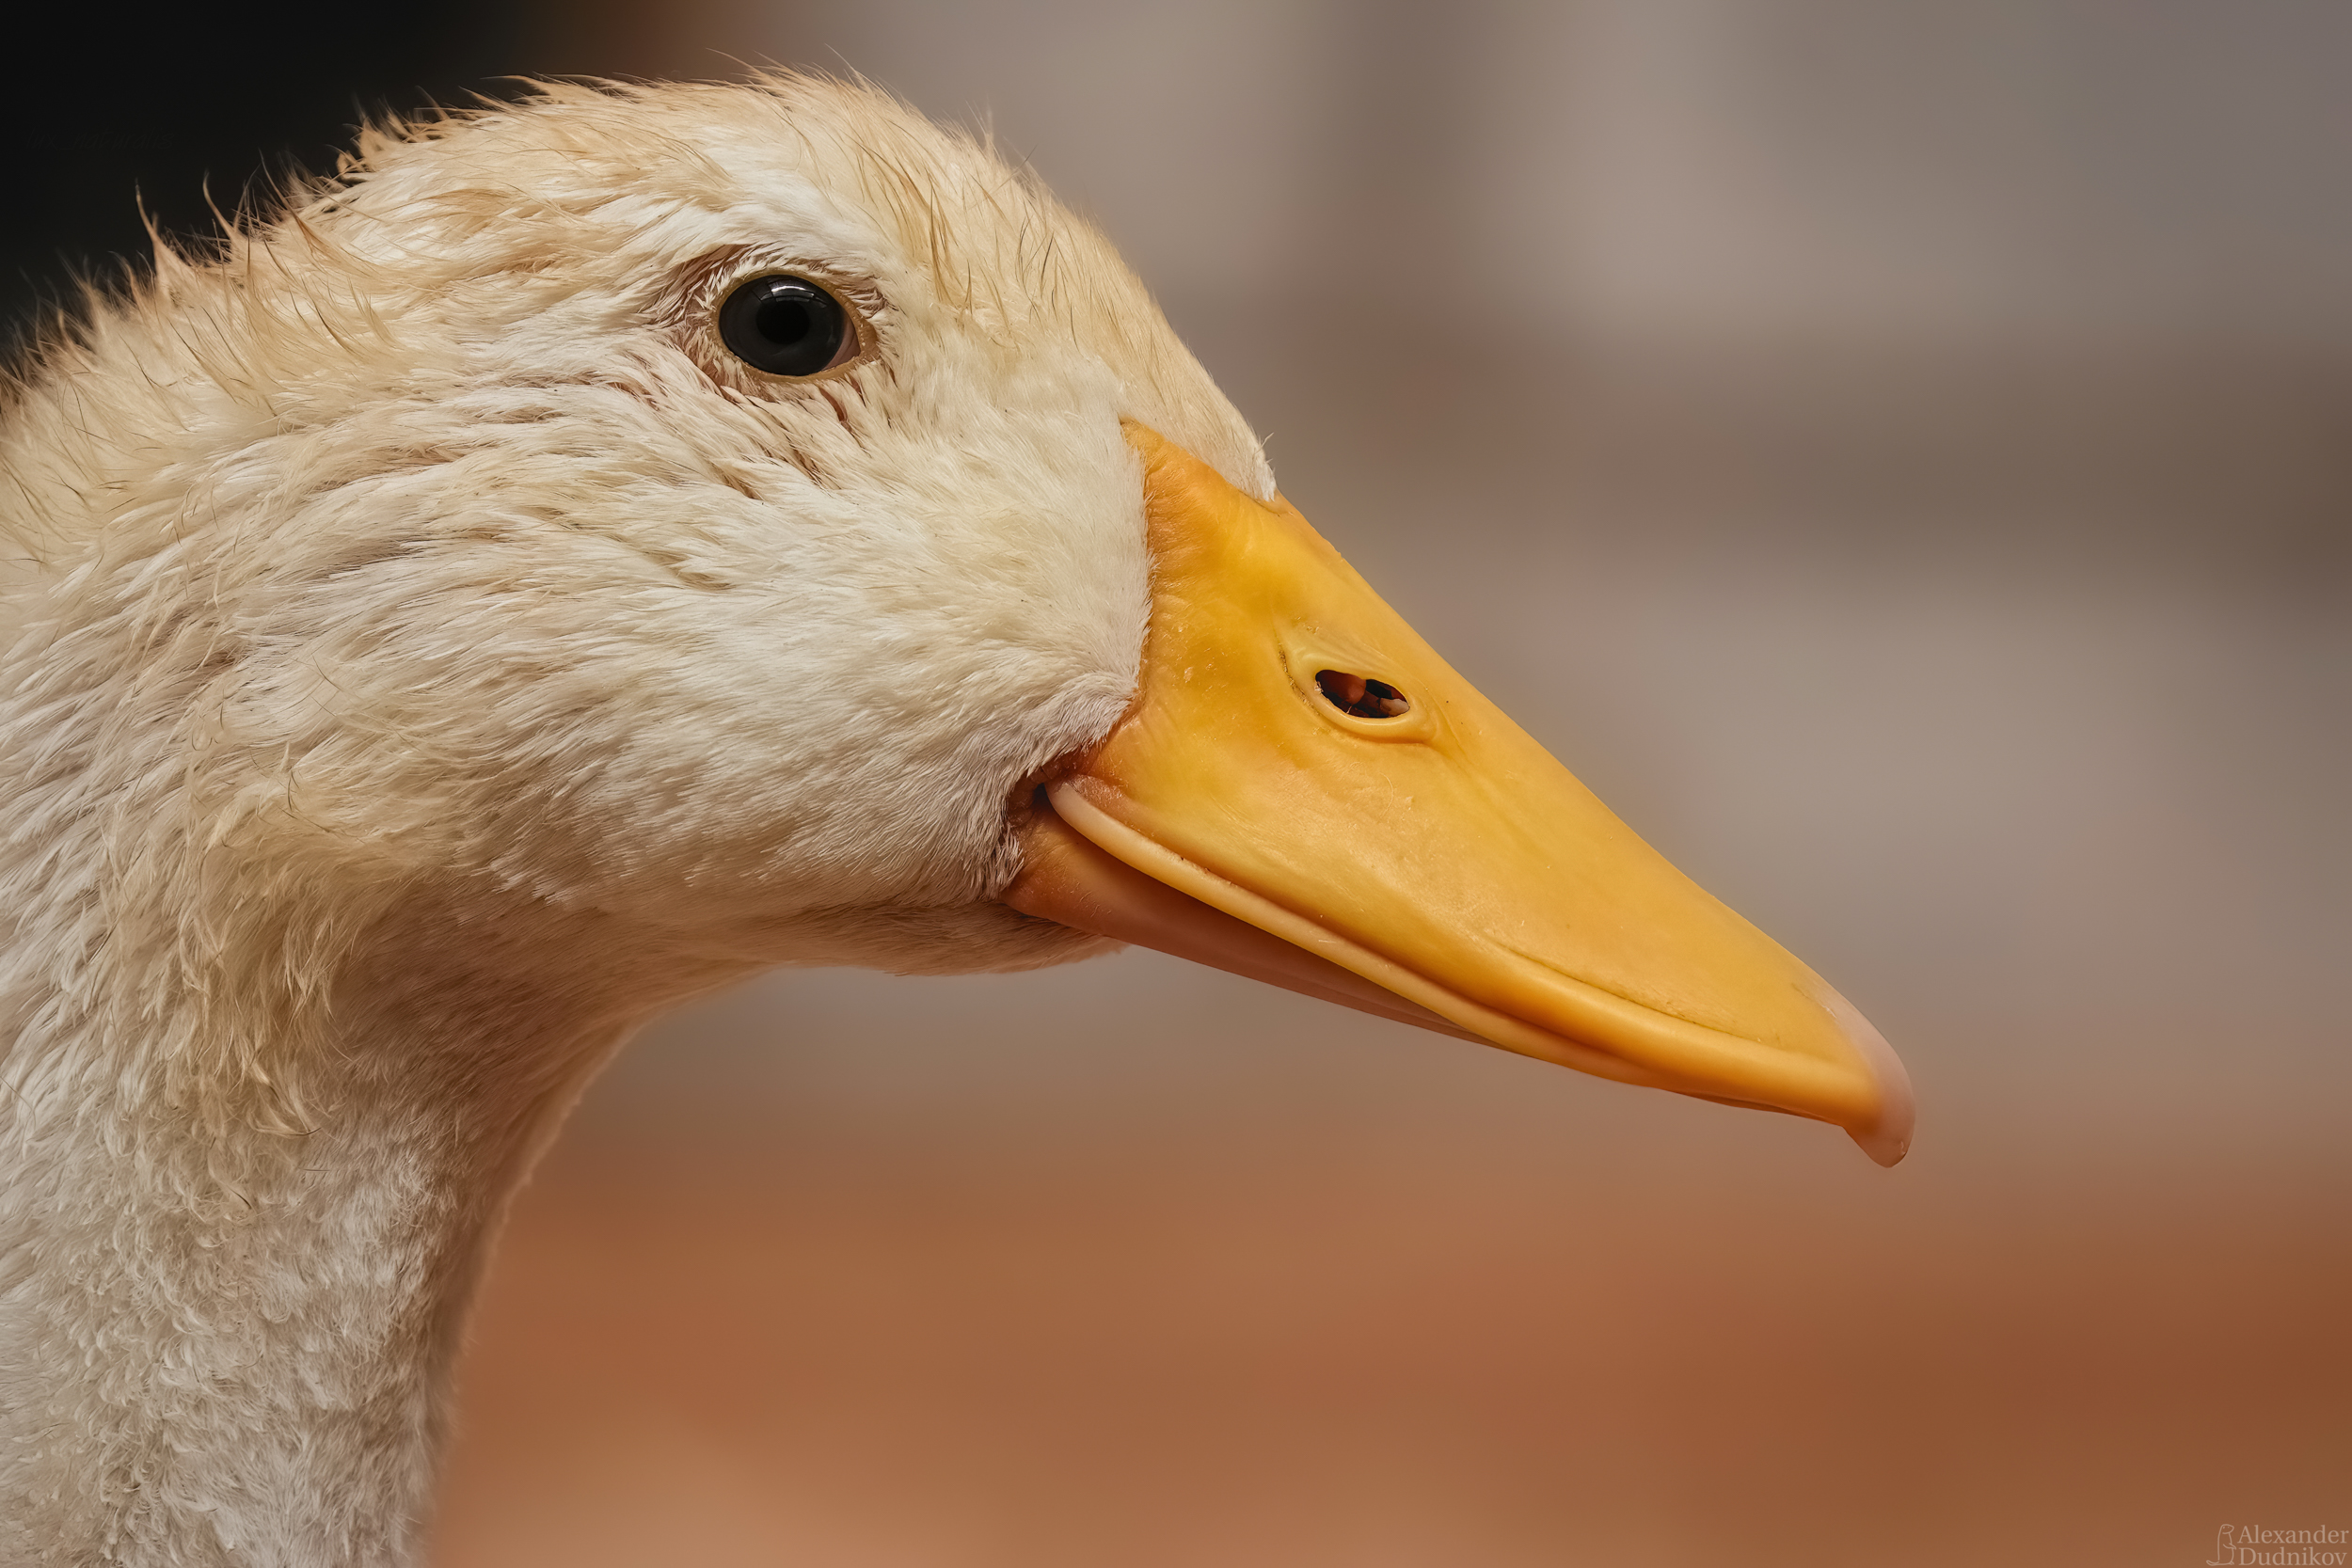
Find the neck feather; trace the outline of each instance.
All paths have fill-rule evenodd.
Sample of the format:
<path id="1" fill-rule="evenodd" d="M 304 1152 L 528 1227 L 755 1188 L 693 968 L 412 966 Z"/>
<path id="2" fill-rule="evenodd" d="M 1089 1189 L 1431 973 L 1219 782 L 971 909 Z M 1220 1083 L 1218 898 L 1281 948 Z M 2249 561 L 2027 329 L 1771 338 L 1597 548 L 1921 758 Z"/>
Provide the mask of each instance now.
<path id="1" fill-rule="evenodd" d="M 485 1246 L 513 1191 L 582 1085 L 637 1022 L 664 1000 L 731 977 L 717 967 L 648 960 L 646 943 L 596 916 L 393 897 L 328 973 L 290 968 L 286 929 L 250 930 L 212 944 L 211 974 L 163 977 L 105 962 L 102 944 L 19 1017 L 0 1131 L 0 1560 L 119 1563 L 398 1564 L 413 1560 L 427 1511 L 451 1366 Z"/>

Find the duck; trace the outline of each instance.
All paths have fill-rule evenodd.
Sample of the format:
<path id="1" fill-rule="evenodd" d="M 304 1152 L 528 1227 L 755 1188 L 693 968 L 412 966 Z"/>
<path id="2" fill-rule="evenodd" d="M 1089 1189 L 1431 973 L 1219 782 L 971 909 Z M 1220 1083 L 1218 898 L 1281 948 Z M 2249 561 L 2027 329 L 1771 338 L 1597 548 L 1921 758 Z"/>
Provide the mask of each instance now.
<path id="1" fill-rule="evenodd" d="M 365 127 L 338 167 L 195 253 L 158 240 L 152 265 L 53 329 L 8 382 L 0 441 L 0 1560 L 61 1564 L 405 1565 L 421 1553 L 465 1316 L 508 1202 L 590 1079 L 653 1016 L 776 965 L 858 965 L 906 974 L 1030 970 L 1139 944 L 1607 1079 L 1833 1123 L 1883 1164 L 1910 1145 L 1912 1094 L 1886 1042 L 1820 977 L 1673 868 L 1422 641 L 1279 493 L 1262 446 L 1104 236 L 992 148 L 860 82 L 780 72 L 727 84 L 537 83 L 508 103 Z"/>

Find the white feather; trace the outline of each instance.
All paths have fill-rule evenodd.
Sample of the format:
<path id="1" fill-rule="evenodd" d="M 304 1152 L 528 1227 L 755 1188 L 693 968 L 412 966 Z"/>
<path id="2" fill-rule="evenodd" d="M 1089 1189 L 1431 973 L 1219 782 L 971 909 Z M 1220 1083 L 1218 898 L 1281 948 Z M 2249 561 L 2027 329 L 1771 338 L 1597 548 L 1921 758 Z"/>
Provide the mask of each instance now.
<path id="1" fill-rule="evenodd" d="M 990 903 L 1016 867 L 1005 805 L 1030 769 L 1104 733 L 1132 694 L 1149 592 L 1137 468 L 1120 420 L 1150 423 L 1263 498 L 1273 483 L 1254 440 L 1102 238 L 987 150 L 862 87 L 782 76 L 747 87 L 547 87 L 522 106 L 370 134 L 345 174 L 201 264 L 160 249 L 153 276 L 70 329 L 24 377 L 0 424 L 0 553 L 9 558 L 0 679 L 0 1558 L 48 1563 L 398 1564 L 413 1558 L 427 1506 L 448 1369 L 475 1272 L 504 1201 L 588 1076 L 651 1013 L 769 964 L 850 961 L 905 971 L 1027 967 L 1101 946 Z M 759 378 L 726 354 L 709 316 L 728 282 L 764 264 L 810 271 L 867 309 L 876 352 L 848 373 L 806 385 Z"/>

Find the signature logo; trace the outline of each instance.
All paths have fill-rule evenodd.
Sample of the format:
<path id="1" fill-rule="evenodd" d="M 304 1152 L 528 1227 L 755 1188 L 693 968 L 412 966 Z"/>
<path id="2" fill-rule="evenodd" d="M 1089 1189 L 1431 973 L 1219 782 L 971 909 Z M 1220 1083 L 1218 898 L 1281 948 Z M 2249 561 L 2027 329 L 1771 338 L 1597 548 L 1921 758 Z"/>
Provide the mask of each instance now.
<path id="1" fill-rule="evenodd" d="M 2347 1562 L 2347 1552 L 2352 1550 L 2352 1529 L 2337 1528 L 2287 1529 L 2224 1524 L 2217 1528 L 2214 1557 L 2207 1559 L 2207 1568 L 2338 1568 Z"/>

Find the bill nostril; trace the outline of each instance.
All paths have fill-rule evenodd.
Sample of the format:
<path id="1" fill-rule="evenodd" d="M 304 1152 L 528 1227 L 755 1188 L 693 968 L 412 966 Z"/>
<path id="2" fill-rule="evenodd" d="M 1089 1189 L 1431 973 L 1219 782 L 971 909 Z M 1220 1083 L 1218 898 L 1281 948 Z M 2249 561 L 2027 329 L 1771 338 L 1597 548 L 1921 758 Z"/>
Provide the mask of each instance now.
<path id="1" fill-rule="evenodd" d="M 1350 673 L 1326 669 L 1316 673 L 1316 685 L 1325 698 L 1342 711 L 1355 717 L 1373 720 L 1399 718 L 1410 710 L 1410 702 L 1398 689 L 1383 681 Z"/>

